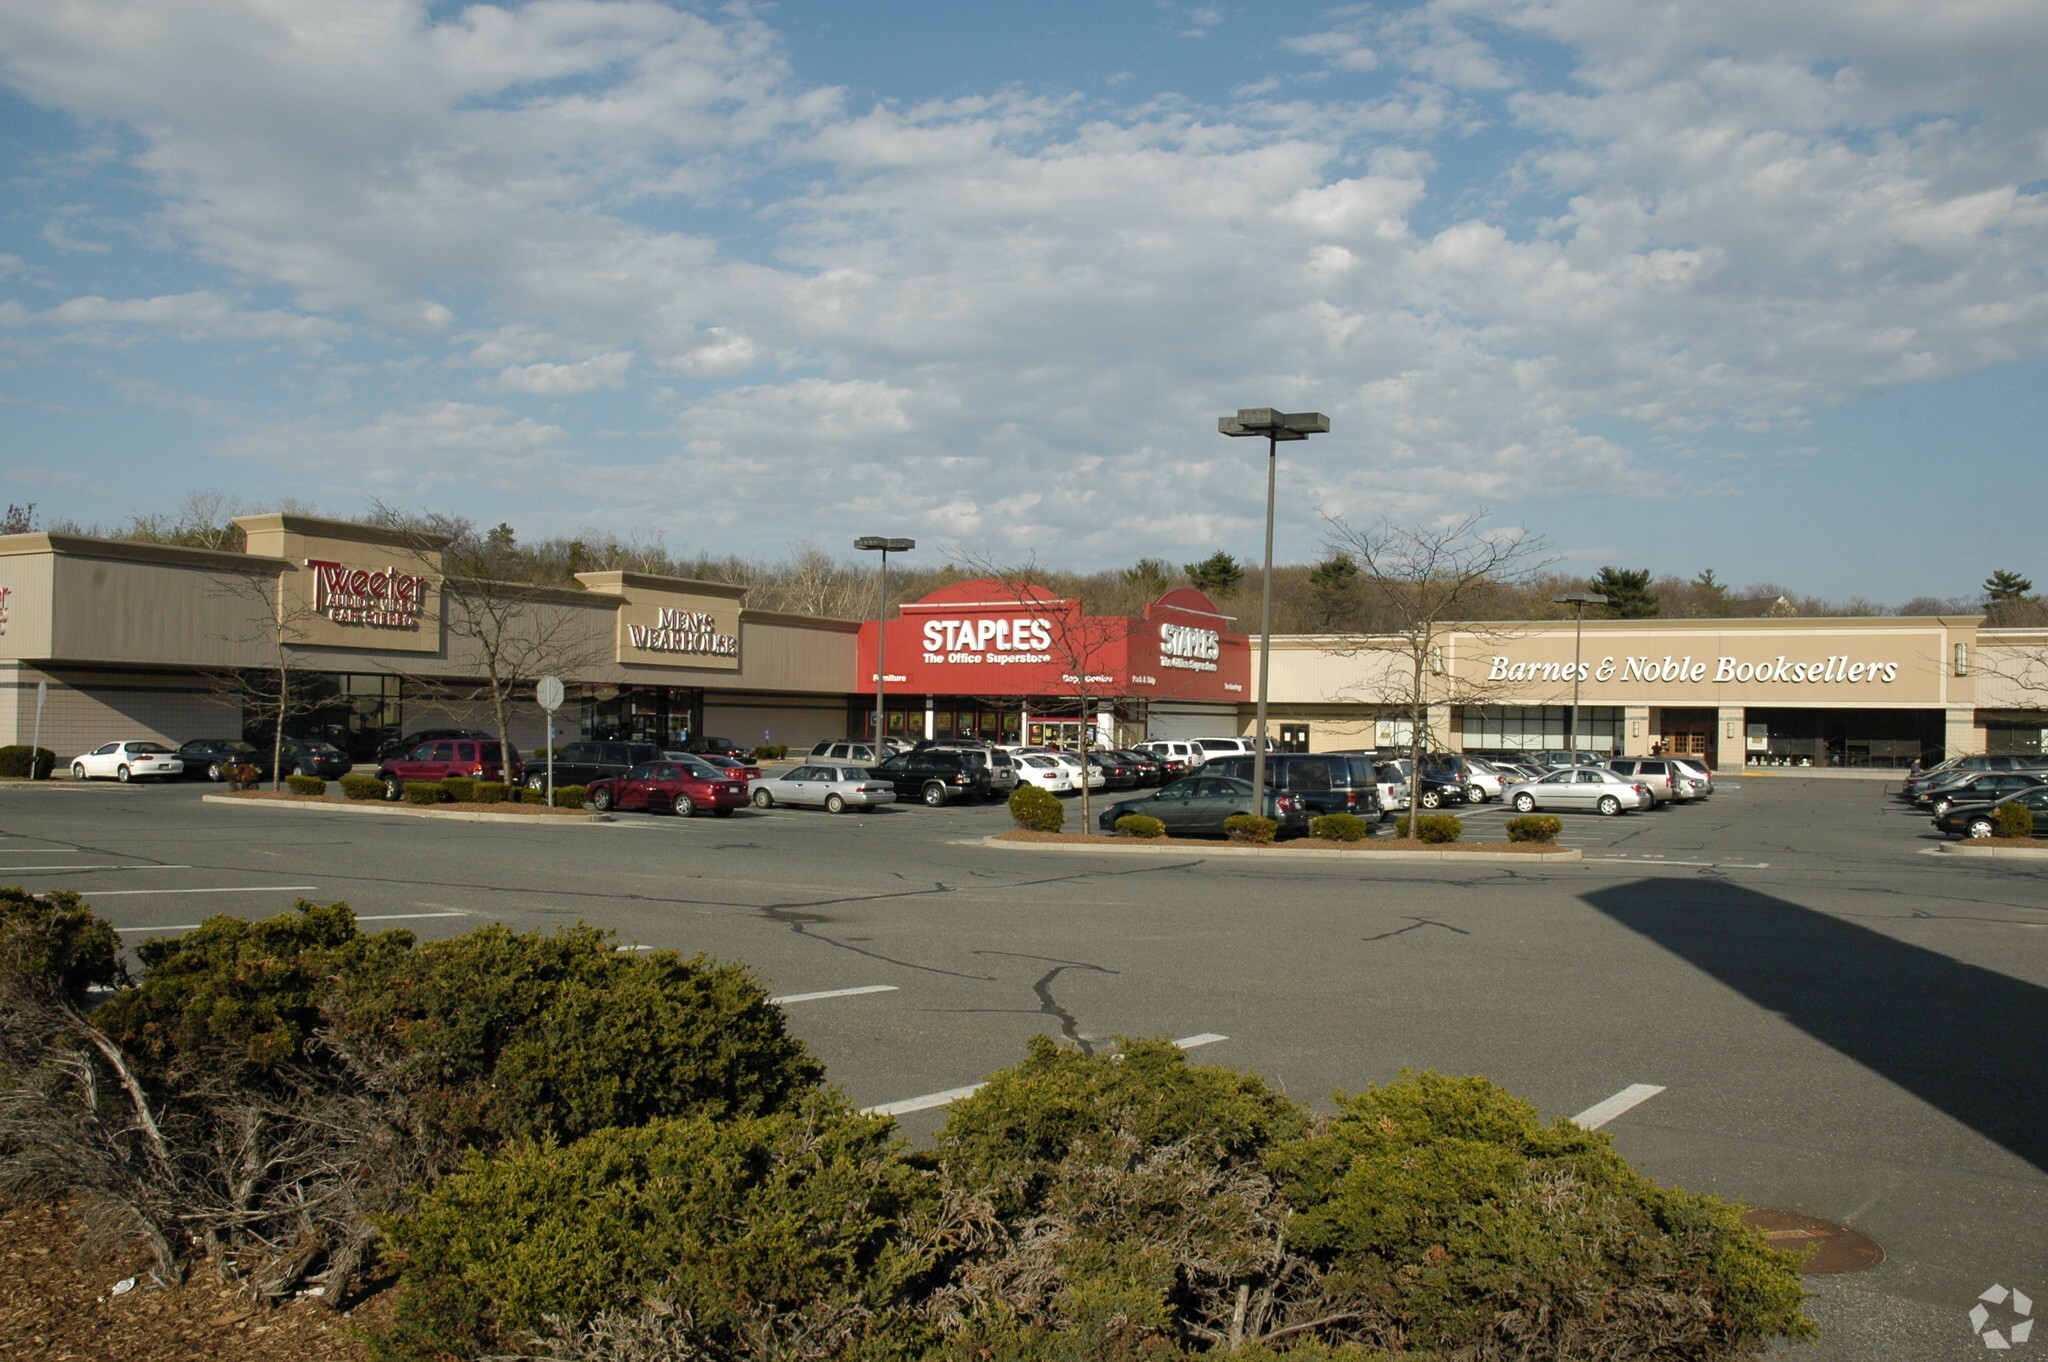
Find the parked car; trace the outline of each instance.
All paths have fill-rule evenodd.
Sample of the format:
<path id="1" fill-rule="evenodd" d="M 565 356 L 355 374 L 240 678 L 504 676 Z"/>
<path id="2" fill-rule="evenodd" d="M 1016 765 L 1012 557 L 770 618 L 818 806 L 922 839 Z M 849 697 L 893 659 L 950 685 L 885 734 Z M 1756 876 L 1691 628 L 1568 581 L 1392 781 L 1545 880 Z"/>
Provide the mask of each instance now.
<path id="1" fill-rule="evenodd" d="M 1107 777 L 1100 769 L 1082 761 L 1077 754 L 1070 752 L 1055 752 L 1048 754 L 1052 759 L 1068 766 L 1077 789 L 1085 785 L 1088 790 L 1103 789 L 1107 783 Z"/>
<path id="2" fill-rule="evenodd" d="M 673 760 L 690 759 L 714 769 L 728 779 L 749 782 L 762 777 L 762 768 L 753 762 L 751 757 L 741 758 L 730 754 L 710 753 L 692 753 L 679 749 L 662 751 L 661 755 L 664 759 Z"/>
<path id="3" fill-rule="evenodd" d="M 1145 796 L 1112 803 L 1097 817 L 1100 830 L 1114 833 L 1117 819 L 1131 814 L 1158 818 L 1171 836 L 1224 836 L 1226 819 L 1232 815 L 1252 813 L 1255 806 L 1251 781 L 1213 775 L 1205 772 L 1183 778 Z M 1280 824 L 1279 837 L 1299 836 L 1307 831 L 1308 816 L 1294 795 L 1268 790 L 1257 808 Z"/>
<path id="4" fill-rule="evenodd" d="M 1055 760 L 1051 754 L 1027 753 L 1013 756 L 1020 783 L 1056 794 L 1072 793 L 1077 787 L 1075 781 L 1078 772 L 1065 763 Z"/>
<path id="5" fill-rule="evenodd" d="M 1920 796 L 1934 789 L 1954 786 L 1983 773 L 2034 773 L 2048 779 L 2048 756 L 2036 754 L 1980 754 L 1954 758 L 1937 767 L 1908 778 L 1902 785 L 1901 794 L 1908 802 L 1918 802 Z"/>
<path id="6" fill-rule="evenodd" d="M 1194 739 L 1194 744 L 1204 755 L 1205 762 L 1220 756 L 1244 754 L 1255 754 L 1257 750 L 1257 739 L 1251 736 L 1227 736 L 1222 737 Z M 1267 753 L 1277 752 L 1277 746 L 1272 738 L 1268 737 L 1265 744 Z"/>
<path id="7" fill-rule="evenodd" d="M 1278 753 L 1266 757 L 1266 777 L 1269 787 L 1293 796 L 1310 817 L 1343 812 L 1376 821 L 1382 811 L 1370 758 L 1327 753 L 1310 754 Z M 1203 769 L 1203 773 L 1250 781 L 1256 757 L 1250 755 L 1212 758 Z"/>
<path id="8" fill-rule="evenodd" d="M 700 755 L 731 760 L 739 764 L 750 765 L 754 762 L 753 752 L 724 738 L 712 736 L 692 736 L 679 743 L 667 744 L 670 748 L 694 755 Z"/>
<path id="9" fill-rule="evenodd" d="M 2010 795 L 2042 783 L 2041 773 L 2013 771 L 1972 771 L 1954 783 L 1933 788 L 1918 796 L 1916 802 L 1924 804 L 1936 818 L 1961 804 L 1994 803 Z"/>
<path id="10" fill-rule="evenodd" d="M 997 797 L 1005 798 L 1018 785 L 1018 774 L 1015 768 L 1013 754 L 1008 750 L 995 744 L 975 739 L 938 739 L 921 741 L 910 750 L 916 751 L 940 749 L 971 752 L 980 755 L 989 767 L 991 793 Z"/>
<path id="11" fill-rule="evenodd" d="M 1161 758 L 1180 762 L 1182 772 L 1191 771 L 1203 764 L 1208 755 L 1198 743 L 1186 740 L 1168 739 L 1144 741 L 1136 745 L 1136 750 L 1151 753 Z"/>
<path id="12" fill-rule="evenodd" d="M 242 739 L 193 739 L 181 745 L 176 753 L 183 765 L 183 777 L 187 779 L 203 778 L 217 783 L 226 780 L 225 768 L 235 765 L 247 765 L 255 768 L 260 779 L 269 779 L 272 768 L 272 753 L 261 751 Z"/>
<path id="13" fill-rule="evenodd" d="M 447 739 L 488 739 L 495 735 L 470 728 L 431 728 L 417 731 L 411 735 L 386 741 L 378 749 L 377 758 L 380 763 L 389 759 L 407 756 L 424 743 Z"/>
<path id="14" fill-rule="evenodd" d="M 1601 766 L 1575 766 L 1556 771 L 1538 780 L 1510 786 L 1507 799 L 1518 812 L 1547 811 L 1591 811 L 1610 816 L 1629 810 L 1654 808 L 1654 799 L 1647 785 Z"/>
<path id="15" fill-rule="evenodd" d="M 718 817 L 727 817 L 750 801 L 748 784 L 740 780 L 713 778 L 701 767 L 691 767 L 667 759 L 643 763 L 621 776 L 602 778 L 587 787 L 586 798 L 589 806 L 600 811 L 666 809 L 680 816 L 690 816 L 706 808 Z"/>
<path id="16" fill-rule="evenodd" d="M 652 743 L 586 740 L 567 744 L 555 753 L 553 763 L 555 786 L 584 785 L 603 778 L 619 776 L 644 763 L 662 759 L 662 749 Z M 530 789 L 544 789 L 547 781 L 547 762 L 536 757 L 527 766 L 524 783 Z"/>
<path id="17" fill-rule="evenodd" d="M 750 797 L 756 808 L 767 809 L 779 804 L 819 807 L 837 815 L 851 809 L 867 813 L 882 805 L 895 802 L 897 795 L 889 782 L 873 777 L 865 767 L 807 763 L 778 776 L 765 776 L 750 782 Z"/>
<path id="18" fill-rule="evenodd" d="M 1113 754 L 1131 767 L 1140 787 L 1157 787 L 1169 782 L 1168 767 L 1165 760 L 1153 754 L 1130 749 L 1118 749 Z"/>
<path id="19" fill-rule="evenodd" d="M 932 749 L 893 755 L 870 768 L 872 775 L 890 783 L 900 799 L 915 799 L 932 808 L 967 799 L 986 798 L 991 792 L 989 765 L 977 754 L 955 750 Z"/>
<path id="20" fill-rule="evenodd" d="M 891 748 L 888 744 L 879 751 L 870 740 L 822 740 L 814 744 L 808 755 L 809 761 L 869 766 L 890 754 Z"/>
<path id="21" fill-rule="evenodd" d="M 1530 754 L 1531 758 L 1547 770 L 1576 766 L 1598 766 L 1607 759 L 1608 754 L 1584 750 L 1573 751 L 1565 750 L 1543 750 Z"/>
<path id="22" fill-rule="evenodd" d="M 1138 774 L 1133 766 L 1117 757 L 1113 751 L 1091 750 L 1087 755 L 1087 761 L 1103 774 L 1105 789 L 1118 790 L 1135 788 L 1139 783 Z"/>
<path id="23" fill-rule="evenodd" d="M 1626 757 L 1613 759 L 1605 763 L 1608 769 L 1645 785 L 1657 806 L 1673 802 L 1686 802 L 1696 797 L 1690 780 L 1674 760 L 1662 757 Z"/>
<path id="24" fill-rule="evenodd" d="M 385 798 L 395 801 L 402 797 L 404 785 L 409 782 L 438 780 L 453 776 L 516 783 L 522 779 L 524 770 L 518 751 L 513 747 L 507 762 L 498 741 L 486 739 L 443 739 L 421 744 L 407 755 L 381 762 L 375 774 L 385 784 Z"/>
<path id="25" fill-rule="evenodd" d="M 173 780 L 183 775 L 183 763 L 170 748 L 153 740 L 109 742 L 75 758 L 69 767 L 73 780 L 111 778 L 123 783 L 148 779 Z"/>
<path id="26" fill-rule="evenodd" d="M 1710 796 L 1714 789 L 1712 770 L 1702 757 L 1675 756 L 1670 759 L 1693 787 L 1696 799 Z"/>
<path id="27" fill-rule="evenodd" d="M 2030 788 L 2008 793 L 1994 803 L 1976 804 L 1958 804 L 1933 818 L 1935 829 L 1958 838 L 1979 839 L 1994 836 L 1996 832 L 1996 809 L 2007 802 L 2019 804 L 2033 811 L 2035 821 L 2033 835 L 2037 837 L 2048 836 L 2048 784 L 2038 784 Z"/>
<path id="28" fill-rule="evenodd" d="M 333 744 L 319 740 L 286 738 L 280 747 L 279 766 L 283 774 L 314 776 L 329 780 L 337 779 L 351 770 L 354 764 L 348 754 Z"/>

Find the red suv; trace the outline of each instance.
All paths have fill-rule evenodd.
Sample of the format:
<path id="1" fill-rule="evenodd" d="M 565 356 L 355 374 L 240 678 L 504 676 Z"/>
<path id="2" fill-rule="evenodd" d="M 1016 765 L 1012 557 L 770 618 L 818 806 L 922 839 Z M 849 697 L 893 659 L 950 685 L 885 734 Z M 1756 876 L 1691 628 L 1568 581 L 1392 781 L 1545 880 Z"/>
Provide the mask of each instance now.
<path id="1" fill-rule="evenodd" d="M 377 768 L 377 777 L 384 782 L 386 799 L 395 801 L 401 798 L 404 784 L 413 781 L 432 781 L 450 777 L 464 777 L 513 783 L 520 781 L 524 768 L 516 747 L 510 751 L 510 775 L 504 774 L 499 741 L 477 739 L 441 739 L 420 744 L 405 756 L 386 760 Z"/>

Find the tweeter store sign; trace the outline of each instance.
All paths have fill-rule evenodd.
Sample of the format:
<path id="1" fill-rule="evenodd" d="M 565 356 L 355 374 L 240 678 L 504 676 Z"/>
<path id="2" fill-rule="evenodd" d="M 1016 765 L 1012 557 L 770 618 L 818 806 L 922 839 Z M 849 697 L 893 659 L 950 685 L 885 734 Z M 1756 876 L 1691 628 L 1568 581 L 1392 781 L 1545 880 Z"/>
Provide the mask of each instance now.
<path id="1" fill-rule="evenodd" d="M 308 559 L 304 565 L 313 571 L 314 610 L 338 624 L 417 630 L 430 583 L 429 578 L 388 567 L 380 570 L 356 568 L 338 562 Z"/>

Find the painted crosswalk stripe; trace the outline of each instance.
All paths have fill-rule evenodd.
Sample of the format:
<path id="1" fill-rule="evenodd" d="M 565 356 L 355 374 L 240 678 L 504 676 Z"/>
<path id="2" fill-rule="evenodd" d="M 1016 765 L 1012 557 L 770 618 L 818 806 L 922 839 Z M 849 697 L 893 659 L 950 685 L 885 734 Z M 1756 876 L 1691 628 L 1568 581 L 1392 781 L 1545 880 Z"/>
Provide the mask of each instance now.
<path id="1" fill-rule="evenodd" d="M 898 986 L 882 985 L 873 985 L 770 997 L 767 1001 L 773 1004 L 782 1005 L 894 991 L 898 991 Z"/>
<path id="2" fill-rule="evenodd" d="M 472 915 L 461 911 L 441 911 L 420 913 L 360 916 L 354 919 L 358 922 L 377 922 L 466 917 Z M 195 930 L 204 925 L 195 923 L 124 927 L 115 928 L 116 932 L 162 932 Z M 213 890 L 192 892 L 241 892 Z"/>
<path id="3" fill-rule="evenodd" d="M 97 899 L 109 897 L 178 895 L 189 894 L 265 893 L 276 892 L 305 892 L 317 889 L 316 885 L 147 889 L 117 891 L 107 890 L 90 890 L 90 897 Z"/>
<path id="4" fill-rule="evenodd" d="M 1663 1086 L 1644 1084 L 1633 1084 L 1610 1097 L 1571 1117 L 1572 1121 L 1587 1130 L 1596 1130 L 1665 1090 Z"/>

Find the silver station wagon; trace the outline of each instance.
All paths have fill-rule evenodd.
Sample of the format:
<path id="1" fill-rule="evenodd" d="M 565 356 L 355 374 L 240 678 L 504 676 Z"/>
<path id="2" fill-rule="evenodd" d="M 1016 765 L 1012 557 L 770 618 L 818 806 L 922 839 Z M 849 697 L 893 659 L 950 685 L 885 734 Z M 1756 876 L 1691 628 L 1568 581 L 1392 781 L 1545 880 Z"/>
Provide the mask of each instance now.
<path id="1" fill-rule="evenodd" d="M 864 767 L 811 764 L 799 766 L 779 776 L 764 776 L 750 782 L 751 800 L 757 808 L 767 809 L 779 804 L 819 807 L 836 814 L 852 809 L 866 813 L 881 805 L 895 802 L 897 797 L 891 781 L 874 776 Z"/>

